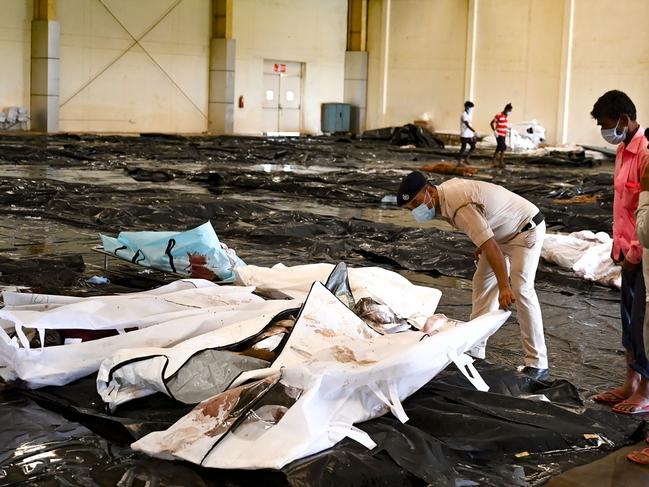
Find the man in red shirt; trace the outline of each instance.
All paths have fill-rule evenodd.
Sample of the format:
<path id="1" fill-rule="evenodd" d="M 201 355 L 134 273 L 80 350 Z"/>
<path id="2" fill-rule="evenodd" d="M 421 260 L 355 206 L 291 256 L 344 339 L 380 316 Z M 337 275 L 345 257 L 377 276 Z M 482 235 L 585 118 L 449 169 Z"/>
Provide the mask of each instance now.
<path id="1" fill-rule="evenodd" d="M 509 102 L 505 107 L 503 111 L 495 116 L 490 123 L 490 125 L 496 137 L 497 144 L 492 163 L 492 167 L 497 167 L 501 169 L 505 168 L 504 157 L 504 153 L 507 147 L 506 142 L 506 137 L 508 130 L 508 117 L 511 113 L 513 107 Z"/>
<path id="2" fill-rule="evenodd" d="M 595 401 L 614 405 L 612 411 L 623 414 L 639 414 L 649 412 L 649 365 L 644 344 L 645 284 L 642 270 L 643 248 L 638 240 L 635 214 L 639 204 L 640 182 L 646 167 L 649 154 L 644 130 L 636 120 L 636 107 L 626 94 L 617 90 L 610 90 L 596 101 L 591 114 L 601 128 L 601 135 L 608 143 L 617 145 L 614 178 L 613 238 L 612 260 L 622 267 L 621 304 L 622 343 L 626 351 L 626 377 L 623 386 L 593 396 Z"/>

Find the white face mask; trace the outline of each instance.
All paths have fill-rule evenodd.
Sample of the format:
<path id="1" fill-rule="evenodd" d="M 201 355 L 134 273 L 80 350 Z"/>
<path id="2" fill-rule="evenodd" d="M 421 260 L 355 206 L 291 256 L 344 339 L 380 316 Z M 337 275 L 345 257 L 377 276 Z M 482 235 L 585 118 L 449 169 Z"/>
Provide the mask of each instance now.
<path id="1" fill-rule="evenodd" d="M 473 109 L 472 107 L 468 107 L 466 110 L 466 112 L 470 115 L 472 113 Z"/>
<path id="2" fill-rule="evenodd" d="M 628 131 L 628 127 L 625 127 L 621 133 L 617 133 L 617 127 L 619 124 L 620 119 L 618 119 L 615 127 L 610 129 L 606 129 L 602 128 L 601 130 L 601 134 L 605 141 L 613 145 L 617 145 L 624 141 L 626 137 Z"/>

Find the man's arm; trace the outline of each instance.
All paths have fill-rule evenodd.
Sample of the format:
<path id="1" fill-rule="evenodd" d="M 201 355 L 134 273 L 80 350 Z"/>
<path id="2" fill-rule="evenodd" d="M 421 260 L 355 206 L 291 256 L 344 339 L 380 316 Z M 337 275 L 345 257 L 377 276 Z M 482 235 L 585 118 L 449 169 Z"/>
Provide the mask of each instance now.
<path id="1" fill-rule="evenodd" d="M 466 127 L 470 129 L 475 135 L 475 131 L 467 121 L 462 122 L 464 123 Z"/>
<path id="2" fill-rule="evenodd" d="M 490 126 L 493 131 L 497 130 L 496 129 L 496 124 L 495 126 L 496 120 L 495 116 L 490 123 Z"/>
<path id="3" fill-rule="evenodd" d="M 649 169 L 645 168 L 644 172 L 640 181 L 641 191 L 639 197 L 639 205 L 636 214 L 636 233 L 639 241 L 645 248 L 649 248 Z"/>
<path id="4" fill-rule="evenodd" d="M 649 215 L 643 213 L 647 211 L 646 206 L 647 197 L 646 192 L 649 188 L 649 181 L 647 181 L 647 160 L 646 155 L 640 162 L 638 170 L 639 174 L 640 186 L 639 205 L 636 211 L 636 237 L 631 240 L 629 249 L 622 264 L 622 268 L 627 271 L 631 271 L 637 268 L 641 265 L 643 256 L 643 248 L 644 244 L 642 240 L 648 241 L 649 239 L 645 238 L 641 240 L 639 235 L 642 233 L 644 237 L 648 237 L 647 233 L 649 233 L 648 225 L 645 221 Z M 645 207 L 641 211 L 641 205 Z M 642 205 L 643 200 L 646 204 Z"/>
<path id="5" fill-rule="evenodd" d="M 499 246 L 492 237 L 482 244 L 479 248 L 478 254 L 484 254 L 488 262 L 495 274 L 498 283 L 499 291 L 499 296 L 498 298 L 501 309 L 508 310 L 515 300 L 514 295 L 509 280 L 505 259 Z"/>

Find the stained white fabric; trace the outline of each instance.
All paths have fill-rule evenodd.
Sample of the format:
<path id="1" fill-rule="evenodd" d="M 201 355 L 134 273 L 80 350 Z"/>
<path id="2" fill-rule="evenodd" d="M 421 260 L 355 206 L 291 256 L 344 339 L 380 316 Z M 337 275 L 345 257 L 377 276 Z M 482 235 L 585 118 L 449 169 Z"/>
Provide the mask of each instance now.
<path id="1" fill-rule="evenodd" d="M 207 348 L 225 346 L 257 333 L 273 318 L 260 305 L 258 317 L 190 340 L 168 349 L 137 348 L 133 347 L 108 357 L 102 364 L 98 376 L 98 392 L 111 409 L 130 400 L 157 392 L 169 393 L 164 383 L 182 367 L 191 355 Z M 420 329 L 425 323 L 427 318 L 434 313 L 441 296 L 440 290 L 414 285 L 399 274 L 379 268 L 348 268 L 349 280 L 355 299 L 369 297 L 388 306 L 401 318 L 407 319 Z M 279 264 L 271 268 L 248 266 L 237 268 L 237 283 L 255 286 L 258 291 L 278 297 L 291 297 L 292 301 L 279 301 L 285 305 L 271 308 L 276 314 L 281 310 L 298 307 L 305 301 L 313 282 L 325 282 L 335 267 L 330 264 L 317 264 L 289 267 Z M 351 313 L 355 323 L 362 323 L 362 329 L 374 333 L 364 322 Z M 342 337 L 346 335 L 345 327 L 343 322 L 338 326 Z"/>
<path id="2" fill-rule="evenodd" d="M 134 449 L 160 458 L 181 459 L 207 467 L 251 469 L 279 468 L 294 460 L 329 448 L 345 437 L 351 437 L 369 448 L 375 444 L 367 434 L 355 428 L 354 424 L 391 412 L 402 421 L 409 419 L 400 403 L 454 360 L 465 370 L 472 361 L 462 354 L 475 343 L 494 333 L 510 314 L 499 310 L 467 323 L 450 322 L 428 336 L 419 331 L 382 335 L 377 334 L 319 283 L 315 282 L 285 348 L 272 366 L 256 373 L 244 373 L 233 387 L 257 377 L 273 383 L 280 373 L 282 386 L 302 391 L 296 402 L 285 410 L 279 420 L 256 429 L 238 430 L 235 422 L 228 422 L 227 405 L 237 403 L 231 392 L 208 399 L 167 430 L 149 434 L 131 445 Z"/>
<path id="3" fill-rule="evenodd" d="M 97 379 L 97 391 L 112 411 L 119 405 L 137 398 L 160 392 L 170 395 L 165 383 L 168 378 L 172 376 L 195 354 L 206 349 L 216 349 L 237 343 L 261 331 L 275 315 L 284 310 L 299 307 L 300 303 L 292 300 L 268 301 L 240 308 L 226 316 L 222 316 L 218 327 L 213 327 L 205 333 L 166 345 L 150 346 L 134 343 L 125 348 L 106 355 L 99 368 Z M 202 313 L 202 317 L 210 317 Z"/>
<path id="4" fill-rule="evenodd" d="M 63 385 L 96 371 L 103 359 L 126 347 L 168 347 L 229 324 L 258 316 L 267 302 L 252 293 L 253 287 L 220 286 L 205 280 L 182 280 L 152 291 L 115 296 L 63 299 L 57 296 L 5 294 L 3 299 L 11 304 L 0 310 L 0 376 L 5 380 L 21 379 L 30 387 L 35 388 L 47 385 Z M 25 337 L 25 328 L 35 328 L 39 331 L 61 329 L 116 330 L 134 327 L 138 330 L 92 341 L 31 349 Z M 15 329 L 16 337 L 9 336 Z"/>
<path id="5" fill-rule="evenodd" d="M 404 277 L 394 272 L 376 267 L 348 268 L 350 286 L 356 301 L 367 296 L 381 304 L 385 304 L 400 317 L 408 320 L 419 328 L 423 327 L 427 318 L 434 314 L 441 297 L 441 291 L 433 288 L 413 285 Z M 313 282 L 318 281 L 324 283 L 334 268 L 332 264 L 312 264 L 289 267 L 282 264 L 278 264 L 270 268 L 247 265 L 235 269 L 235 283 L 247 286 L 255 286 L 259 292 L 277 297 L 289 297 L 301 301 L 305 299 Z"/>

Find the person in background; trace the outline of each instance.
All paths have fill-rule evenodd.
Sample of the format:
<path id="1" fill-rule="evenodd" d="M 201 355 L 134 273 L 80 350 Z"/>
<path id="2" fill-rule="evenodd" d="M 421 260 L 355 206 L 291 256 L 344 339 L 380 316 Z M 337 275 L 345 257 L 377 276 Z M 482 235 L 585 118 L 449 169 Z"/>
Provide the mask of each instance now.
<path id="1" fill-rule="evenodd" d="M 643 175 L 640 182 L 640 192 L 638 209 L 636 213 L 636 231 L 638 239 L 643 246 L 643 275 L 645 283 L 649 281 L 649 169 L 645 168 Z M 628 453 L 627 458 L 632 461 L 644 465 L 649 465 L 649 447 Z M 649 295 L 646 300 L 645 309 L 645 317 L 643 327 L 643 336 L 645 353 L 649 348 L 649 313 L 646 311 L 649 306 Z M 645 132 L 645 138 L 649 139 L 649 128 Z M 649 438 L 646 439 L 647 443 L 649 443 Z"/>
<path id="2" fill-rule="evenodd" d="M 472 319 L 498 309 L 508 310 L 515 300 L 520 327 L 521 341 L 525 356 L 525 365 L 520 368 L 522 373 L 537 380 L 544 380 L 549 378 L 548 362 L 541 309 L 534 287 L 535 277 L 545 233 L 544 216 L 534 204 L 501 186 L 481 181 L 454 178 L 437 185 L 431 184 L 422 173 L 417 171 L 409 174 L 402 180 L 397 196 L 397 204 L 412 211 L 413 218 L 420 222 L 431 220 L 437 215 L 468 236 L 476 246 L 475 255 L 477 265 L 472 284 Z M 469 353 L 477 358 L 485 358 L 486 341 L 477 345 Z M 506 256 L 510 264 L 508 270 Z"/>
<path id="3" fill-rule="evenodd" d="M 505 168 L 504 155 L 507 148 L 506 141 L 506 137 L 508 129 L 508 118 L 513 108 L 510 102 L 505 107 L 502 112 L 494 116 L 490 124 L 496 138 L 496 149 L 493 158 L 492 167 L 496 167 L 501 169 Z"/>
<path id="4" fill-rule="evenodd" d="M 642 269 L 643 249 L 636 232 L 636 215 L 641 189 L 640 182 L 647 166 L 648 142 L 643 129 L 636 120 L 636 107 L 626 94 L 617 90 L 611 90 L 602 95 L 594 104 L 591 115 L 600 127 L 603 139 L 609 143 L 617 145 L 614 176 L 613 240 L 612 259 L 622 267 L 621 304 L 622 343 L 626 351 L 626 375 L 624 383 L 619 387 L 598 394 L 592 398 L 598 402 L 613 405 L 612 411 L 622 414 L 639 414 L 649 412 L 649 370 L 643 337 L 646 298 L 645 285 Z"/>
<path id="5" fill-rule="evenodd" d="M 458 165 L 465 165 L 476 147 L 476 131 L 471 127 L 472 119 L 472 112 L 475 105 L 470 101 L 466 101 L 464 104 L 464 111 L 462 112 L 460 124 L 460 133 L 461 147 L 458 158 Z M 469 145 L 469 150 L 465 153 L 467 145 Z"/>

